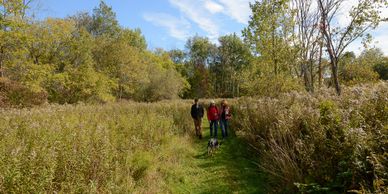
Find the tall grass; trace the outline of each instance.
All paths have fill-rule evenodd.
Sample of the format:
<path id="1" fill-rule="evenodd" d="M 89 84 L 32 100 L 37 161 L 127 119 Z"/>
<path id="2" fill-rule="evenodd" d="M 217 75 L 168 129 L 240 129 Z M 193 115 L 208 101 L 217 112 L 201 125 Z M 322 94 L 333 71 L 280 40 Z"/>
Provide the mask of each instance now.
<path id="1" fill-rule="evenodd" d="M 105 193 L 109 192 L 118 193 L 162 193 L 171 192 L 169 185 L 184 179 L 184 168 L 181 163 L 191 153 L 190 130 L 186 127 L 191 126 L 191 118 L 187 116 L 189 111 L 189 104 L 177 101 L 154 104 L 123 103 L 104 105 L 51 106 L 29 109 L 0 110 L 0 193 L 79 193 L 92 192 Z"/>
<path id="2" fill-rule="evenodd" d="M 388 109 L 388 84 L 384 82 L 376 85 L 369 85 L 345 89 L 344 94 L 340 97 L 326 90 L 314 95 L 304 93 L 288 93 L 276 98 L 242 98 L 234 102 L 235 117 L 232 124 L 237 133 L 244 136 L 251 145 L 257 149 L 261 160 L 259 166 L 270 175 L 273 184 L 276 192 L 284 192 L 321 193 L 332 192 L 343 193 L 347 192 L 374 193 L 388 193 L 388 186 Z"/>
<path id="3" fill-rule="evenodd" d="M 0 109 L 0 193 L 175 193 L 184 191 L 188 181 L 186 167 L 196 153 L 192 127 L 192 121 L 189 115 L 191 101 L 165 101 L 157 103 L 138 103 L 124 102 L 102 105 L 50 105 L 28 109 Z M 233 112 L 232 127 L 238 136 L 242 136 L 255 149 L 260 160 L 258 166 L 267 173 L 274 192 L 293 193 L 297 192 L 306 193 L 387 193 L 388 177 L 388 84 L 383 82 L 379 84 L 361 86 L 344 89 L 343 96 L 338 96 L 332 91 L 322 91 L 316 94 L 300 93 L 287 93 L 274 98 L 243 98 L 230 100 Z"/>

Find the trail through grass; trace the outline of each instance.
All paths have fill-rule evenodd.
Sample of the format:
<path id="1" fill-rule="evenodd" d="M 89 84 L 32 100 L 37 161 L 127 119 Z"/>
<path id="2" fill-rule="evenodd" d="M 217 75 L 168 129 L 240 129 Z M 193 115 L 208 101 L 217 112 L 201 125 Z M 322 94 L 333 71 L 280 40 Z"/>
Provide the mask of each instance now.
<path id="1" fill-rule="evenodd" d="M 255 164 L 258 158 L 254 156 L 246 143 L 232 132 L 228 138 L 222 142 L 222 144 L 212 157 L 207 155 L 207 142 L 210 137 L 208 124 L 206 120 L 203 123 L 204 137 L 202 140 L 196 139 L 194 141 L 192 157 L 185 161 L 183 165 L 186 167 L 186 175 L 181 184 L 176 185 L 176 191 L 174 188 L 173 192 L 184 193 L 184 192 L 195 193 L 265 193 L 265 178 L 263 173 L 259 172 L 259 168 Z M 218 137 L 221 137 L 221 132 L 219 129 L 218 133 Z"/>
<path id="2" fill-rule="evenodd" d="M 209 138 L 209 124 L 204 120 L 204 137 L 201 141 L 193 136 L 192 121 L 188 114 L 187 105 L 181 102 L 171 102 L 163 104 L 152 104 L 122 103 L 106 105 L 51 106 L 35 108 L 28 110 L 0 110 L 0 169 L 0 193 L 265 193 L 265 179 L 256 165 L 258 158 L 249 148 L 244 140 L 232 134 L 211 157 L 207 155 L 207 142 Z"/>

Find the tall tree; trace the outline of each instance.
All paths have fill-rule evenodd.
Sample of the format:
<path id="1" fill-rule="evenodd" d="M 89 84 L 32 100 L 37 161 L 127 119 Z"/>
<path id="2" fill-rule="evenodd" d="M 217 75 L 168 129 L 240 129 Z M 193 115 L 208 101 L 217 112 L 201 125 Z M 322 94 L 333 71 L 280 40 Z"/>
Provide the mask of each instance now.
<path id="1" fill-rule="evenodd" d="M 111 9 L 113 8 L 109 6 L 102 0 L 101 0 L 98 8 L 93 9 L 93 13 L 92 17 L 93 19 L 92 30 L 91 28 L 92 35 L 97 36 L 105 35 L 110 36 L 116 36 L 120 29 L 120 27 L 116 18 L 116 13 Z"/>
<path id="2" fill-rule="evenodd" d="M 313 6 L 313 2 L 310 0 L 292 0 L 292 6 L 296 13 L 295 22 L 296 32 L 296 36 L 294 44 L 297 48 L 298 52 L 298 62 L 300 66 L 301 71 L 300 76 L 302 76 L 304 81 L 306 90 L 310 92 L 314 92 L 314 80 L 316 59 L 317 55 L 321 58 L 320 47 L 320 35 L 318 26 L 320 18 L 319 10 Z M 318 61 L 319 66 L 321 62 Z"/>
<path id="3" fill-rule="evenodd" d="M 11 50 L 14 50 L 19 45 L 17 40 L 21 40 L 24 35 L 20 29 L 24 27 L 25 23 L 23 20 L 29 7 L 29 5 L 33 0 L 2 0 L 0 3 L 0 63 L 0 77 L 3 77 L 5 74 L 4 66 L 4 62 L 10 55 Z"/>
<path id="4" fill-rule="evenodd" d="M 90 33 L 92 33 L 93 27 L 93 17 L 87 12 L 79 12 L 74 15 L 68 17 L 69 20 L 73 20 L 75 23 L 77 28 L 80 29 L 84 29 Z"/>
<path id="5" fill-rule="evenodd" d="M 243 31 L 243 35 L 245 39 L 251 46 L 254 52 L 268 62 L 272 66 L 273 72 L 276 75 L 282 72 L 286 72 L 290 73 L 291 66 L 290 57 L 292 60 L 293 52 L 292 47 L 290 46 L 293 30 L 293 18 L 289 8 L 289 0 L 264 0 L 260 1 L 256 1 L 250 5 L 253 14 L 250 19 L 249 24 Z"/>
<path id="6" fill-rule="evenodd" d="M 345 27 L 334 26 L 336 16 L 338 16 L 340 8 L 348 1 L 344 0 L 318 0 L 318 6 L 321 12 L 322 22 L 320 25 L 320 29 L 324 37 L 327 50 L 330 60 L 332 74 L 332 78 L 334 83 L 337 94 L 341 95 L 341 88 L 338 76 L 338 68 L 341 57 L 346 48 L 353 42 L 362 37 L 367 38 L 371 36 L 367 32 L 368 30 L 376 28 L 383 19 L 380 13 L 380 8 L 388 6 L 388 2 L 384 0 L 358 0 L 356 5 L 352 7 L 349 13 L 350 21 Z"/>
<path id="7" fill-rule="evenodd" d="M 208 69 L 209 65 L 213 64 L 216 59 L 216 51 L 217 49 L 215 45 L 207 38 L 196 36 L 189 39 L 186 44 L 186 48 L 188 51 L 188 56 L 190 59 L 187 65 L 189 70 L 188 75 L 189 82 L 191 86 L 191 89 L 187 95 L 190 97 L 209 97 L 212 91 Z"/>
<path id="8" fill-rule="evenodd" d="M 243 42 L 235 33 L 231 35 L 226 35 L 219 38 L 218 57 L 217 63 L 214 64 L 212 69 L 212 78 L 214 78 L 214 89 L 218 96 L 231 97 L 235 97 L 239 96 L 240 90 L 241 80 L 239 76 L 244 69 L 251 64 L 252 56 L 249 47 L 245 44 Z"/>

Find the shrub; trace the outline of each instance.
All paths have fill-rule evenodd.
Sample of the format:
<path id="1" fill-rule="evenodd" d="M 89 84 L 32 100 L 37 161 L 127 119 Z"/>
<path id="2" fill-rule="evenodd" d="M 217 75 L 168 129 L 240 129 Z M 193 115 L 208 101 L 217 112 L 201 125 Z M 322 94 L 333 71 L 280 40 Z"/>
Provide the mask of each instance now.
<path id="1" fill-rule="evenodd" d="M 388 59 L 387 62 L 382 62 L 378 64 L 377 64 L 373 67 L 374 71 L 376 71 L 379 75 L 380 79 L 384 80 L 388 80 Z"/>
<path id="2" fill-rule="evenodd" d="M 242 87 L 242 93 L 243 93 L 249 96 L 263 96 L 276 97 L 284 93 L 295 91 L 304 91 L 303 85 L 296 79 L 293 78 L 288 75 L 282 74 L 274 75 L 264 74 L 262 75 L 254 75 L 249 81 L 245 81 Z"/>
<path id="3" fill-rule="evenodd" d="M 376 82 L 379 78 L 379 74 L 374 71 L 370 66 L 358 64 L 350 64 L 345 66 L 341 74 L 341 77 L 344 84 L 350 86 L 358 84 L 372 82 Z"/>
<path id="4" fill-rule="evenodd" d="M 261 161 L 259 165 L 261 169 L 269 173 L 274 192 L 329 193 L 345 193 L 350 191 L 359 192 L 386 193 L 388 176 L 387 171 L 387 157 L 388 113 L 388 84 L 383 82 L 376 85 L 359 86 L 345 89 L 343 95 L 339 97 L 333 93 L 325 91 L 316 95 L 296 93 L 283 94 L 277 98 L 264 98 L 260 99 L 244 98 L 238 100 L 234 106 L 236 118 L 232 120 L 232 124 L 239 134 L 243 135 L 257 150 Z"/>
<path id="5" fill-rule="evenodd" d="M 31 107 L 36 105 L 40 105 L 46 102 L 47 100 L 47 93 L 43 91 L 39 92 L 32 91 L 31 89 L 17 82 L 9 80 L 5 78 L 0 78 L 0 107 Z"/>

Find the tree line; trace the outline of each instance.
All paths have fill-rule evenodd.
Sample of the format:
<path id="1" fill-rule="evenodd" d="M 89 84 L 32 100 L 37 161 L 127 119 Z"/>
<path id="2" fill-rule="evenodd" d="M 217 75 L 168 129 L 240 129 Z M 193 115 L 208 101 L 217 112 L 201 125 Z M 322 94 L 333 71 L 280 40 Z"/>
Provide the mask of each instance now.
<path id="1" fill-rule="evenodd" d="M 0 4 L 0 102 L 20 103 L 28 99 L 38 98 L 37 102 L 46 101 L 57 103 L 102 102 L 124 99 L 140 101 L 155 101 L 164 99 L 204 97 L 236 97 L 250 95 L 273 95 L 294 90 L 313 92 L 323 86 L 333 86 L 340 95 L 342 84 L 353 84 L 387 78 L 388 60 L 378 48 L 367 49 L 357 58 L 353 52 L 346 52 L 347 45 L 360 38 L 364 38 L 366 44 L 371 38 L 367 31 L 375 28 L 385 19 L 380 16 L 379 9 L 388 4 L 381 0 L 361 0 L 350 11 L 350 25 L 343 27 L 335 26 L 334 18 L 338 15 L 338 9 L 346 2 L 342 0 L 320 0 L 316 1 L 298 0 L 268 0 L 256 1 L 250 5 L 252 12 L 248 26 L 242 30 L 242 38 L 234 34 L 219 37 L 217 44 L 205 37 L 195 36 L 188 39 L 185 48 L 166 51 L 162 49 L 149 50 L 140 29 L 128 29 L 119 25 L 114 10 L 103 1 L 91 13 L 83 12 L 61 19 L 55 18 L 48 18 L 42 21 L 29 17 L 27 13 L 31 0 L 2 0 Z"/>
<path id="2" fill-rule="evenodd" d="M 25 11 L 28 6 L 25 1 L 15 0 L 0 1 L 1 14 L 0 19 L 0 68 L 2 86 L 8 91 L 2 91 L 9 100 L 21 98 L 17 93 L 23 93 L 23 86 L 28 91 L 24 93 L 45 98 L 50 102 L 61 103 L 75 103 L 80 101 L 91 102 L 104 102 L 119 99 L 130 99 L 140 101 L 155 101 L 165 99 L 178 98 L 184 88 L 188 88 L 188 83 L 178 71 L 176 66 L 166 52 L 152 52 L 147 49 L 146 41 L 139 29 L 128 29 L 120 26 L 112 9 L 103 1 L 91 13 L 78 13 L 63 19 L 48 18 L 42 21 L 26 17 Z M 12 88 L 17 91 L 12 94 Z"/>

